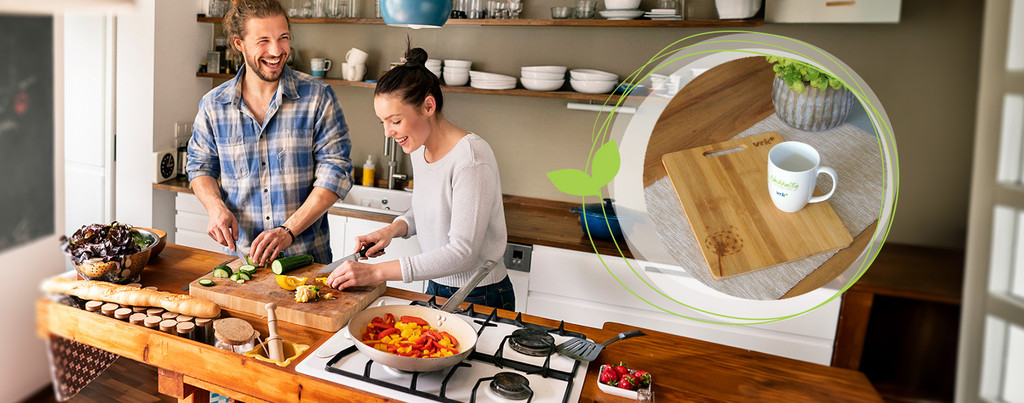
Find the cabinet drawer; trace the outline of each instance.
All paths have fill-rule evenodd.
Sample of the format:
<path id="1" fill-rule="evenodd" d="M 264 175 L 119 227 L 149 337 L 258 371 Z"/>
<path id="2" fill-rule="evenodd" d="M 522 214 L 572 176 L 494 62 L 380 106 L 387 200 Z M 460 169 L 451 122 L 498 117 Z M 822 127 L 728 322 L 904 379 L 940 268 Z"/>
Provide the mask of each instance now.
<path id="1" fill-rule="evenodd" d="M 215 242 L 204 233 L 200 233 L 187 230 L 178 229 L 175 235 L 177 244 L 185 246 L 192 247 L 218 253 L 231 253 L 226 251 L 225 247 Z"/>
<path id="2" fill-rule="evenodd" d="M 901 0 L 767 0 L 765 7 L 765 22 L 770 23 L 899 23 Z"/>
<path id="3" fill-rule="evenodd" d="M 832 340 L 779 332 L 751 326 L 729 326 L 708 324 L 679 318 L 672 315 L 606 304 L 577 300 L 531 291 L 527 308 L 527 314 L 600 328 L 607 322 L 616 322 L 706 341 L 824 365 L 830 365 L 833 345 Z"/>
<path id="4" fill-rule="evenodd" d="M 179 211 L 175 217 L 175 225 L 178 230 L 187 230 L 193 232 L 202 234 L 206 236 L 207 227 L 209 222 L 209 217 L 204 214 L 199 214 L 188 212 L 183 212 Z"/>
<path id="5" fill-rule="evenodd" d="M 208 215 L 206 209 L 194 194 L 178 192 L 175 197 L 176 210 L 179 212 L 188 212 L 197 214 Z"/>

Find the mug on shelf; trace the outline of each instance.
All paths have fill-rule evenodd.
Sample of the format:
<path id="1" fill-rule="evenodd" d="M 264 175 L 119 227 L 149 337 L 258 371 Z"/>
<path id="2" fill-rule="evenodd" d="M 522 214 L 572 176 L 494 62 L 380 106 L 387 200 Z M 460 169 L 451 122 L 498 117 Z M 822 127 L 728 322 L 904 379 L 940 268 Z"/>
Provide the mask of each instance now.
<path id="1" fill-rule="evenodd" d="M 351 48 L 345 55 L 345 61 L 351 65 L 365 64 L 368 58 L 368 53 L 359 49 L 355 48 Z"/>
<path id="2" fill-rule="evenodd" d="M 323 58 L 313 58 L 310 60 L 311 74 L 315 77 L 324 77 L 326 72 L 330 70 L 333 62 L 329 59 Z"/>

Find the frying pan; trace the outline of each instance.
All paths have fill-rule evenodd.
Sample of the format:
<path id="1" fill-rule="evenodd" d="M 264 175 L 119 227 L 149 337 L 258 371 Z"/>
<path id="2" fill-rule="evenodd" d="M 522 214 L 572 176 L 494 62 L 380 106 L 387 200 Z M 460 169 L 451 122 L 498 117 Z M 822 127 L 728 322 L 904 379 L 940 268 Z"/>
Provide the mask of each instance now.
<path id="1" fill-rule="evenodd" d="M 462 361 L 474 350 L 477 340 L 476 329 L 460 316 L 451 313 L 492 269 L 496 262 L 488 260 L 474 275 L 440 310 L 428 307 L 404 305 L 382 306 L 367 309 L 355 315 L 349 322 L 347 327 L 352 340 L 358 349 L 374 361 L 386 366 L 404 371 L 417 372 L 431 372 L 451 367 Z M 390 312 L 397 320 L 404 316 L 415 316 L 427 321 L 429 325 L 439 331 L 446 331 L 457 339 L 457 353 L 448 357 L 428 358 L 406 357 L 378 350 L 362 342 L 361 331 L 376 317 L 383 317 Z"/>

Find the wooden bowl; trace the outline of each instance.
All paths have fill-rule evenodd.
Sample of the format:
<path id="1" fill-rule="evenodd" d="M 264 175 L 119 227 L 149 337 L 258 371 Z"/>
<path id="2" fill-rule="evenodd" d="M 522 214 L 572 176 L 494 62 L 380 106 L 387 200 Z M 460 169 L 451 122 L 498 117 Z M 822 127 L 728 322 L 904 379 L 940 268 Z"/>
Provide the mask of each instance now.
<path id="1" fill-rule="evenodd" d="M 134 228 L 151 231 L 156 234 L 160 238 L 156 246 L 152 248 L 152 251 L 149 260 L 151 260 L 160 254 L 160 253 L 165 247 L 167 243 L 167 232 L 157 229 L 146 228 L 138 227 Z"/>

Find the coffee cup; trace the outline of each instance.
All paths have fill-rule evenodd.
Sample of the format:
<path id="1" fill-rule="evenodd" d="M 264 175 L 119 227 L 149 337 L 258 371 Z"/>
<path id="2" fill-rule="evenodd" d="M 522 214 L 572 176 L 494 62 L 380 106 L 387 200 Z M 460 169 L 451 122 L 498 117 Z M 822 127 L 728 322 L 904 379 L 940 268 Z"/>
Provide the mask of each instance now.
<path id="1" fill-rule="evenodd" d="M 312 58 L 310 61 L 311 75 L 318 77 L 324 77 L 326 72 L 329 71 L 332 65 L 332 61 L 330 59 L 322 58 Z"/>
<path id="2" fill-rule="evenodd" d="M 366 66 L 363 64 L 357 64 L 345 63 L 343 67 L 343 75 L 345 80 L 352 81 L 361 81 L 365 74 L 366 70 Z"/>
<path id="3" fill-rule="evenodd" d="M 359 49 L 355 48 L 351 48 L 345 55 L 345 60 L 350 64 L 356 65 L 365 64 L 368 58 L 368 53 Z"/>
<path id="4" fill-rule="evenodd" d="M 834 168 L 820 166 L 820 155 L 814 148 L 805 143 L 793 141 L 788 141 L 777 144 L 769 151 L 768 158 L 767 176 L 768 190 L 773 202 L 778 209 L 785 212 L 797 212 L 803 208 L 809 203 L 815 203 L 825 201 L 833 195 L 837 186 L 837 176 Z M 832 179 L 833 184 L 831 190 L 825 195 L 813 197 L 813 192 L 816 186 L 817 176 L 823 173 L 829 175 Z"/>

